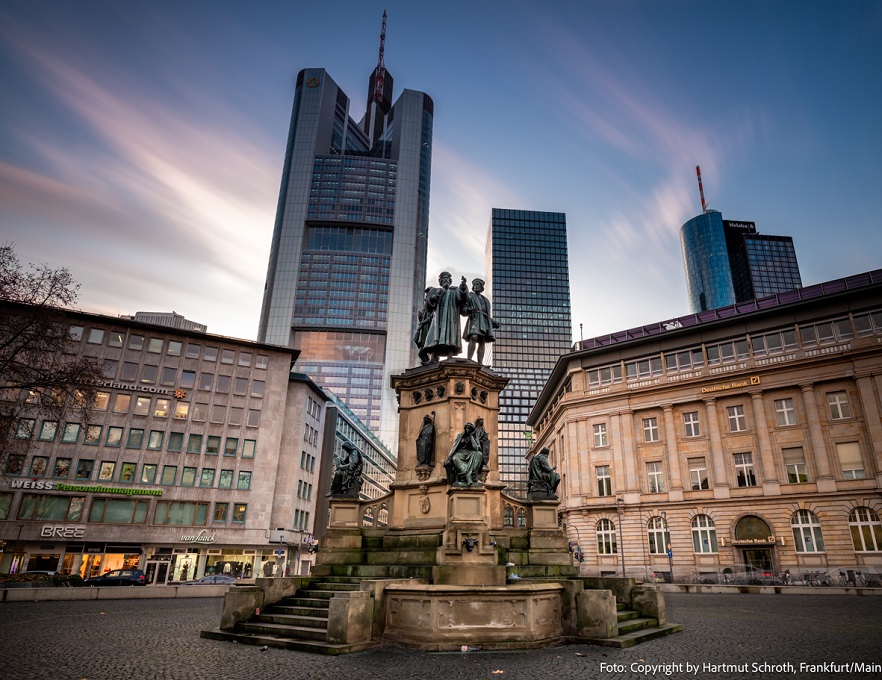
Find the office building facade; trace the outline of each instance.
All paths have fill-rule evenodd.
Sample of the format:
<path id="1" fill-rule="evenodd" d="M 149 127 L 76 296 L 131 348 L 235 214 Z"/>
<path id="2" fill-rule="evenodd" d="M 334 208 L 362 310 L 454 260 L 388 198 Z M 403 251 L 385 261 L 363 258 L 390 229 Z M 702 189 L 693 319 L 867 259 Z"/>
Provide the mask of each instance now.
<path id="1" fill-rule="evenodd" d="M 720 211 L 708 210 L 683 224 L 680 233 L 690 308 L 693 314 L 799 288 L 802 284 L 792 238 L 788 236 L 776 236 L 757 233 L 755 222 L 724 220 Z"/>
<path id="2" fill-rule="evenodd" d="M 498 445 L 500 480 L 508 485 L 508 493 L 518 496 L 525 495 L 527 474 L 526 455 L 529 448 L 531 431 L 526 425 L 526 418 L 559 356 L 570 351 L 572 338 L 566 218 L 563 213 L 500 209 L 493 209 L 485 250 L 485 266 L 487 274 L 487 295 L 491 300 L 493 317 L 501 324 L 489 352 L 491 368 L 511 381 L 500 396 Z"/>
<path id="3" fill-rule="evenodd" d="M 397 444 L 397 408 L 389 377 L 417 363 L 411 338 L 425 283 L 433 116 L 433 102 L 427 94 L 406 89 L 392 105 L 392 76 L 378 66 L 370 78 L 367 112 L 359 124 L 350 117 L 350 99 L 323 69 L 305 69 L 298 74 L 258 335 L 259 341 L 293 347 L 301 351 L 300 369 L 337 394 L 368 427 L 393 449 Z"/>
<path id="4" fill-rule="evenodd" d="M 560 359 L 528 422 L 537 429 L 535 449 L 547 445 L 561 475 L 561 513 L 571 540 L 579 541 L 585 556 L 584 572 L 592 574 L 626 573 L 651 579 L 653 574 L 681 581 L 695 579 L 718 582 L 747 571 L 757 580 L 786 571 L 795 582 L 814 572 L 853 583 L 882 567 L 882 269 L 744 303 L 577 343 L 576 350 Z"/>

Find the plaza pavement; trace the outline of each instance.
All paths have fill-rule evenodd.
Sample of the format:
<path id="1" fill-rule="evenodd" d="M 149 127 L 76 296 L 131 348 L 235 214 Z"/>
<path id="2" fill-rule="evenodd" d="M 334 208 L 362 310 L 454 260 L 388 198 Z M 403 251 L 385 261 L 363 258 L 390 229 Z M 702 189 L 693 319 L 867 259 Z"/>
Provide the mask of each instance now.
<path id="1" fill-rule="evenodd" d="M 750 678 L 754 680 L 817 678 L 882 678 L 882 598 L 834 595 L 667 594 L 668 619 L 684 624 L 685 631 L 626 650 L 580 645 L 516 652 L 429 653 L 382 647 L 348 656 L 328 657 L 200 639 L 198 631 L 218 625 L 222 599 L 0 603 L 0 666 L 4 678 L 19 680 L 201 679 L 270 680 L 399 680 L 422 679 L 457 680 L 566 680 L 573 678 L 608 680 L 655 678 Z M 800 670 L 799 663 L 838 664 L 853 663 L 878 664 L 869 672 L 831 665 Z M 792 666 L 763 672 L 763 663 Z"/>

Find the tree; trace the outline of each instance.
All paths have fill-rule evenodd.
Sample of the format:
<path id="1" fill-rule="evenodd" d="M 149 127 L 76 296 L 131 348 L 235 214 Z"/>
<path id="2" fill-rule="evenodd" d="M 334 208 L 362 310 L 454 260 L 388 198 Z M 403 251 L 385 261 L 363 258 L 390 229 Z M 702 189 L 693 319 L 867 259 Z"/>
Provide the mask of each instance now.
<path id="1" fill-rule="evenodd" d="M 32 266 L 27 270 L 22 267 L 15 253 L 13 244 L 0 245 L 0 463 L 11 472 L 20 472 L 14 468 L 22 463 L 35 438 L 34 425 L 39 418 L 60 423 L 74 413 L 87 421 L 95 397 L 96 383 L 102 379 L 102 363 L 99 359 L 80 355 L 77 350 L 77 340 L 70 335 L 71 319 L 64 310 L 76 301 L 79 286 L 66 268 L 53 269 L 46 265 Z"/>

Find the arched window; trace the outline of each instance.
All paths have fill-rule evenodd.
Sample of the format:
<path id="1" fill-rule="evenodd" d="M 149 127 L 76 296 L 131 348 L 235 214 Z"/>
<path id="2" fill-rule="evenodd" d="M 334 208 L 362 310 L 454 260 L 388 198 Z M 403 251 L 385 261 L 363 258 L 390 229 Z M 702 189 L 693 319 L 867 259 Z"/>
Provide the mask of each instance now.
<path id="1" fill-rule="evenodd" d="M 363 526 L 373 526 L 373 508 L 368 508 L 364 510 L 363 521 Z"/>
<path id="2" fill-rule="evenodd" d="M 696 515 L 693 519 L 691 524 L 692 528 L 693 548 L 695 553 L 718 553 L 718 547 L 714 520 L 713 521 L 708 515 Z"/>
<path id="3" fill-rule="evenodd" d="M 520 528 L 525 528 L 527 525 L 527 514 L 525 509 L 521 508 L 517 512 L 517 526 Z"/>
<path id="4" fill-rule="evenodd" d="M 597 523 L 596 530 L 597 538 L 598 554 L 617 554 L 617 547 L 615 526 L 611 520 L 607 519 L 602 519 Z"/>
<path id="5" fill-rule="evenodd" d="M 377 522 L 378 526 L 382 527 L 387 526 L 388 522 L 388 509 L 385 503 L 380 506 L 377 517 Z"/>
<path id="6" fill-rule="evenodd" d="M 670 536 L 669 532 L 665 531 L 663 521 L 661 517 L 652 517 L 648 523 L 648 534 L 650 550 L 650 554 L 666 554 L 667 549 L 666 547 L 670 542 Z"/>
<path id="7" fill-rule="evenodd" d="M 859 507 L 852 510 L 849 516 L 849 526 L 851 531 L 855 552 L 882 551 L 882 524 L 878 515 L 874 510 L 864 507 Z"/>
<path id="8" fill-rule="evenodd" d="M 511 505 L 505 504 L 503 512 L 503 522 L 505 526 L 514 527 L 514 514 L 513 509 Z"/>
<path id="9" fill-rule="evenodd" d="M 796 552 L 801 553 L 813 553 L 824 552 L 824 546 L 822 533 L 820 523 L 815 514 L 807 510 L 799 510 L 791 517 L 791 522 Z"/>

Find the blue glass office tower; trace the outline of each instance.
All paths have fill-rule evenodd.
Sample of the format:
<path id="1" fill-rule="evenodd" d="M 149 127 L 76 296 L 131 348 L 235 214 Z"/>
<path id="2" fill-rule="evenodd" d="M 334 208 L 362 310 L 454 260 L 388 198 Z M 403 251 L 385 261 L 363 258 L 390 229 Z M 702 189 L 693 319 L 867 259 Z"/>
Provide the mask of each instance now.
<path id="1" fill-rule="evenodd" d="M 492 369 L 511 380 L 500 396 L 498 447 L 500 480 L 508 486 L 507 493 L 524 497 L 526 492 L 527 470 L 525 459 L 530 443 L 528 436 L 533 430 L 525 425 L 527 417 L 559 357 L 572 349 L 572 335 L 566 221 L 566 214 L 521 210 L 493 209 L 485 250 L 485 264 L 487 275 L 487 294 L 491 301 L 493 317 L 501 324 L 489 353 Z"/>
<path id="2" fill-rule="evenodd" d="M 687 222 L 681 227 L 680 234 L 690 308 L 693 313 L 721 307 L 798 288 L 802 285 L 792 237 L 758 234 L 754 222 L 724 220 L 720 212 L 709 210 Z"/>
<path id="3" fill-rule="evenodd" d="M 392 105 L 392 77 L 379 65 L 369 80 L 367 112 L 358 124 L 350 116 L 350 99 L 324 70 L 315 68 L 301 70 L 297 79 L 258 335 L 260 341 L 299 348 L 298 367 L 321 386 L 329 388 L 393 451 L 397 449 L 398 416 L 394 391 L 389 388 L 390 377 L 418 363 L 411 340 L 425 281 L 433 117 L 433 101 L 424 93 L 406 89 Z"/>

